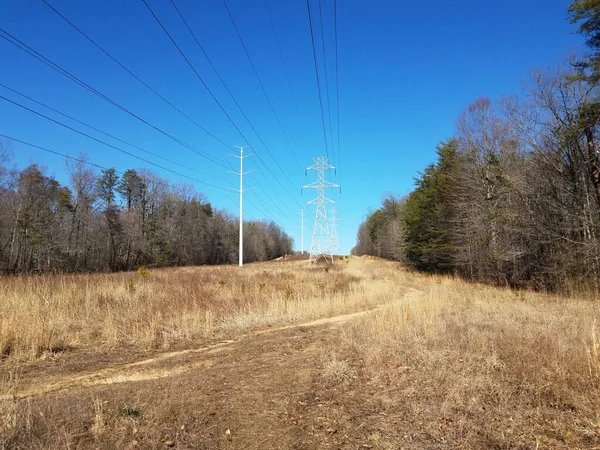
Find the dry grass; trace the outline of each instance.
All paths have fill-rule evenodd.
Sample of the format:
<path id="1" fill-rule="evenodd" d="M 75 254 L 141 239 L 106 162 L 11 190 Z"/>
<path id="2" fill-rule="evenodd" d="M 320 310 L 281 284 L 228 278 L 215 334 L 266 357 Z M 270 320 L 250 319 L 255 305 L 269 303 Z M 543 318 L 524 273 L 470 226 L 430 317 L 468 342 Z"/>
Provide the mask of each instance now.
<path id="1" fill-rule="evenodd" d="M 356 373 L 347 360 L 341 359 L 335 354 L 332 354 L 331 356 L 323 361 L 323 371 L 322 375 L 326 382 L 334 385 L 345 384 L 349 382 L 356 377 Z"/>
<path id="2" fill-rule="evenodd" d="M 380 443 L 401 441 L 410 448 L 438 448 L 600 448 L 600 339 L 596 323 L 600 310 L 598 303 L 584 298 L 571 299 L 470 284 L 455 279 L 414 275 L 424 293 L 405 302 L 394 304 L 350 325 L 344 332 L 336 347 L 347 351 L 361 375 L 356 386 L 368 393 L 364 401 L 380 400 L 389 412 L 409 418 L 403 426 L 378 437 Z"/>
<path id="3" fill-rule="evenodd" d="M 0 415 L 0 442 L 17 443 L 23 448 L 126 448 L 127 441 L 140 448 L 165 448 L 176 442 L 183 448 L 275 448 L 476 449 L 600 448 L 600 304 L 588 297 L 568 298 L 469 284 L 454 278 L 425 276 L 405 271 L 398 264 L 370 259 L 353 258 L 328 271 L 308 267 L 304 262 L 249 265 L 242 272 L 232 267 L 154 270 L 146 274 L 87 275 L 5 279 L 0 297 L 0 345 L 9 350 L 2 365 L 16 368 L 49 352 L 70 347 L 132 347 L 138 351 L 236 335 L 252 329 L 294 323 L 383 306 L 375 311 L 329 327 L 315 327 L 254 335 L 231 346 L 228 353 L 210 355 L 211 361 L 191 358 L 129 373 L 111 373 L 90 392 L 41 397 L 17 400 L 9 395 L 19 382 L 12 368 L 0 383 Z M 266 440 L 274 429 L 274 441 Z"/>
<path id="4" fill-rule="evenodd" d="M 252 328 L 327 316 L 366 308 L 384 300 L 370 293 L 366 296 L 363 276 L 344 271 L 340 265 L 330 269 L 310 267 L 304 262 L 248 265 L 241 271 L 234 267 L 179 268 L 114 274 L 62 275 L 24 277 L 6 277 L 0 280 L 0 358 L 28 360 L 74 348 L 91 347 L 117 348 L 123 346 L 133 346 L 144 350 L 169 347 L 187 342 L 213 338 L 223 338 Z"/>

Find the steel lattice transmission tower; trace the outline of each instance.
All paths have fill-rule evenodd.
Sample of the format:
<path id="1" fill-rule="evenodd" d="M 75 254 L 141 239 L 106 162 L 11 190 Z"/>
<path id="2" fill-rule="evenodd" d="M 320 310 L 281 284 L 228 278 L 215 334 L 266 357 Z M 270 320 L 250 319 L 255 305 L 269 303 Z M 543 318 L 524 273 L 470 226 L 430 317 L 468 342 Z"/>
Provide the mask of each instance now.
<path id="1" fill-rule="evenodd" d="M 337 207 L 333 206 L 331 209 L 331 213 L 329 218 L 330 224 L 329 226 L 330 230 L 330 236 L 331 248 L 333 253 L 341 251 L 340 250 L 338 231 L 338 223 L 339 219 L 337 217 Z"/>
<path id="2" fill-rule="evenodd" d="M 312 262 L 323 260 L 329 263 L 333 263 L 333 250 L 332 246 L 330 224 L 327 217 L 327 205 L 335 202 L 325 197 L 325 190 L 329 188 L 337 188 L 340 186 L 325 180 L 325 169 L 335 169 L 332 165 L 328 164 L 327 159 L 323 157 L 318 157 L 314 160 L 314 164 L 305 170 L 315 170 L 317 174 L 317 181 L 303 186 L 303 188 L 312 188 L 317 190 L 317 197 L 307 203 L 316 205 L 316 209 L 309 261 Z"/>

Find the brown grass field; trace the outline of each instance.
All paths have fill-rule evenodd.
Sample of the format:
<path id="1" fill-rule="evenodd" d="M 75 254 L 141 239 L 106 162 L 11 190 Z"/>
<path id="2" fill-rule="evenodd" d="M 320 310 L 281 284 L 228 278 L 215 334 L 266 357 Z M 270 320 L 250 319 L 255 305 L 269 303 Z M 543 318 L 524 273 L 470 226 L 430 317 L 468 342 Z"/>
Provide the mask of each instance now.
<path id="1" fill-rule="evenodd" d="M 347 257 L 329 268 L 309 266 L 306 261 L 280 261 L 236 267 L 203 267 L 142 270 L 135 273 L 4 277 L 0 282 L 0 449 L 489 449 L 600 449 L 600 323 L 600 303 L 589 295 L 570 298 L 470 284 L 457 279 L 414 274 L 396 263 L 367 258 Z"/>

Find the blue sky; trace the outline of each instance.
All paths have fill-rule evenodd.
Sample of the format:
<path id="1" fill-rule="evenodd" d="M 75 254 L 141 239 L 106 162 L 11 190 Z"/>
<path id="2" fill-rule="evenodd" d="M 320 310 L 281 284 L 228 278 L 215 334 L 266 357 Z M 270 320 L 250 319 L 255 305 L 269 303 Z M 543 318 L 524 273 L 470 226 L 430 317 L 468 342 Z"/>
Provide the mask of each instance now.
<path id="1" fill-rule="evenodd" d="M 276 219 L 300 246 L 300 209 L 305 206 L 305 247 L 309 249 L 314 211 L 306 202 L 315 194 L 300 187 L 315 180 L 313 174 L 303 172 L 314 157 L 326 155 L 305 0 L 268 0 L 283 58 L 279 52 L 265 0 L 226 0 L 274 109 L 296 156 L 292 153 L 263 94 L 221 0 L 173 0 L 260 137 L 256 135 L 193 40 L 169 0 L 146 0 L 249 143 L 245 142 L 170 41 L 141 0 L 48 0 L 54 7 L 147 84 L 222 142 L 218 142 L 177 112 L 102 53 L 40 0 L 0 0 L 0 27 L 114 101 L 165 132 L 226 165 L 238 166 L 229 146 L 251 144 L 257 156 L 247 159 L 247 185 L 256 188 L 247 194 L 245 214 L 254 219 Z M 340 148 L 338 153 L 334 69 L 333 0 L 322 0 L 324 35 L 329 91 L 326 95 L 318 0 L 311 1 L 331 163 L 339 167 L 330 180 L 342 184 L 342 191 L 328 194 L 338 202 L 341 249 L 346 254 L 354 244 L 357 228 L 369 209 L 377 208 L 384 194 L 405 195 L 412 189 L 414 176 L 435 158 L 435 144 L 453 135 L 455 119 L 468 104 L 483 95 L 496 99 L 517 92 L 532 70 L 558 64 L 573 52 L 582 52 L 584 42 L 567 19 L 567 1 L 513 0 L 490 2 L 475 0 L 414 2 L 338 0 L 338 33 Z M 117 137 L 180 164 L 174 165 L 101 135 L 0 87 L 0 94 L 136 155 L 213 186 L 203 185 L 138 160 L 64 128 L 0 99 L 0 133 L 73 156 L 84 152 L 91 162 L 121 170 L 146 167 L 172 182 L 189 181 L 216 206 L 237 214 L 237 194 L 226 191 L 239 181 L 221 165 L 213 163 L 100 98 L 0 38 L 0 83 Z M 65 159 L 15 142 L 12 146 L 15 164 L 21 168 L 32 162 L 42 164 L 63 183 L 67 180 Z"/>

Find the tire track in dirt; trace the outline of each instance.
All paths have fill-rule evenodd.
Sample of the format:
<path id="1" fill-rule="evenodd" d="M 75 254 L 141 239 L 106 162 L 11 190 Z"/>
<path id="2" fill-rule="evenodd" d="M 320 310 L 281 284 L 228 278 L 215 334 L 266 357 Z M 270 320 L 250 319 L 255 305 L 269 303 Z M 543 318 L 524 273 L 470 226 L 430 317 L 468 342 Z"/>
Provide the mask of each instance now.
<path id="1" fill-rule="evenodd" d="M 259 330 L 234 340 L 226 340 L 215 344 L 197 348 L 164 353 L 155 357 L 79 375 L 61 376 L 39 385 L 19 387 L 14 391 L 0 396 L 0 401 L 34 397 L 103 385 L 146 381 L 177 376 L 194 370 L 210 368 L 214 363 L 210 358 L 177 365 L 172 364 L 167 367 L 147 367 L 159 363 L 193 354 L 200 354 L 211 355 L 235 348 L 236 344 L 263 335 L 292 329 L 325 326 L 337 326 L 392 306 L 404 300 L 414 300 L 425 293 L 415 288 L 405 287 L 407 291 L 400 299 L 379 305 L 371 309 L 314 320 L 306 322 Z"/>

